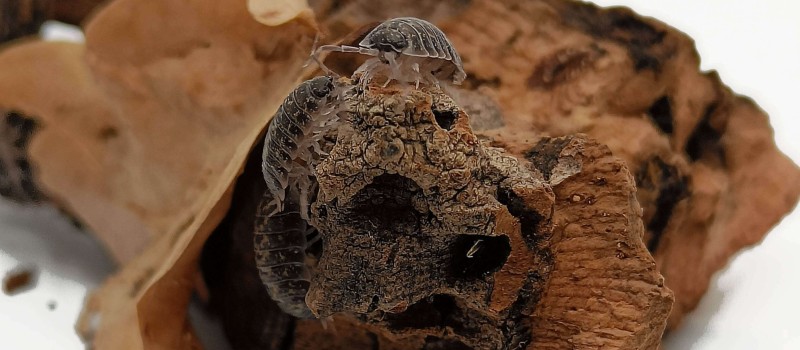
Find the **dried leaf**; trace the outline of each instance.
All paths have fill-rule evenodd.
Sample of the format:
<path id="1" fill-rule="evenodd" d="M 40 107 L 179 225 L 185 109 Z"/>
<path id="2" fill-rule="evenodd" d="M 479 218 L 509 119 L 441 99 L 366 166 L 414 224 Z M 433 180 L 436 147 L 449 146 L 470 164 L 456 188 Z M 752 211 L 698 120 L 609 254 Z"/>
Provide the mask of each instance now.
<path id="1" fill-rule="evenodd" d="M 229 190 L 253 144 L 285 95 L 298 83 L 302 66 L 312 43 L 313 29 L 303 19 L 287 16 L 281 26 L 266 26 L 254 21 L 243 2 L 237 5 L 210 0 L 149 2 L 118 0 L 103 8 L 86 27 L 86 49 L 79 44 L 28 43 L 3 51 L 0 62 L 19 69 L 4 70 L 0 87 L 0 106 L 22 111 L 41 120 L 44 127 L 31 143 L 31 157 L 45 191 L 91 228 L 119 261 L 130 261 L 123 269 L 90 298 L 79 329 L 85 334 L 95 334 L 93 344 L 99 348 L 189 348 L 197 345 L 185 321 L 185 307 L 192 288 L 197 259 L 204 240 L 227 210 Z"/>
<path id="2" fill-rule="evenodd" d="M 248 0 L 247 6 L 252 16 L 259 22 L 271 26 L 276 26 L 285 23 L 290 20 L 297 19 L 302 19 L 307 21 L 315 26 L 313 11 L 308 6 L 307 0 Z"/>

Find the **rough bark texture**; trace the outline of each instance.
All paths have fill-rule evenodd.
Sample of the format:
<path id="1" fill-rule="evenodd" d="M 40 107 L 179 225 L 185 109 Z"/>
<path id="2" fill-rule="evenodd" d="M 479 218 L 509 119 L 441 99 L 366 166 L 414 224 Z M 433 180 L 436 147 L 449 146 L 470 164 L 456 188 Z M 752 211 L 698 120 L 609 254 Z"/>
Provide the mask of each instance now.
<path id="1" fill-rule="evenodd" d="M 641 210 L 635 196 L 636 192 L 634 180 L 623 161 L 613 156 L 607 147 L 580 136 L 544 139 L 526 153 L 535 166 L 548 174 L 556 196 L 553 220 L 554 232 L 552 240 L 554 267 L 547 287 L 534 316 L 551 322 L 537 322 L 534 330 L 535 348 L 657 348 L 665 325 L 663 316 L 670 313 L 672 296 L 664 287 L 664 282 L 641 240 L 643 233 Z"/>
<path id="2" fill-rule="evenodd" d="M 462 56 L 468 77 L 464 87 L 497 102 L 502 113 L 471 111 L 480 120 L 495 118 L 495 125 L 505 126 L 480 133 L 512 148 L 543 136 L 557 136 L 585 133 L 610 147 L 612 152 L 626 161 L 638 184 L 637 196 L 644 210 L 645 239 L 677 301 L 669 327 L 677 326 L 685 313 L 693 309 L 706 290 L 712 275 L 722 268 L 735 253 L 760 241 L 770 228 L 795 206 L 800 195 L 800 169 L 776 149 L 767 117 L 750 99 L 733 94 L 714 73 L 699 72 L 699 58 L 690 37 L 654 19 L 640 17 L 626 8 L 603 9 L 587 3 L 556 0 L 496 2 L 488 0 L 436 2 L 351 0 L 315 2 L 326 29 L 332 38 L 344 37 L 362 24 L 402 14 L 431 19 L 445 31 Z M 329 60 L 339 71 L 349 71 L 356 63 L 343 55 L 332 55 Z"/>
<path id="3" fill-rule="evenodd" d="M 310 308 L 321 317 L 331 317 L 333 331 L 324 329 L 317 320 L 296 321 L 292 349 L 341 348 L 408 349 L 528 349 L 553 347 L 655 349 L 659 345 L 673 299 L 642 240 L 641 210 L 636 200 L 634 180 L 623 163 L 606 148 L 582 136 L 543 140 L 525 154 L 512 155 L 478 140 L 469 126 L 469 118 L 449 97 L 437 91 L 424 92 L 390 88 L 367 91 L 354 99 L 349 121 L 342 125 L 331 154 L 318 165 L 319 194 L 312 208 L 312 221 L 322 234 L 323 247 L 307 299 Z M 233 250 L 208 245 L 206 256 L 245 263 L 252 258 L 252 224 L 239 227 L 221 226 L 215 237 L 233 237 Z M 212 289 L 221 304 L 242 305 L 237 300 L 248 294 L 251 308 L 272 305 L 263 287 L 243 282 L 236 291 Z M 236 319 L 251 324 L 275 322 L 285 316 L 243 310 Z M 229 336 L 235 344 L 259 339 L 259 329 L 229 327 Z M 249 282 L 257 272 L 239 267 L 205 275 L 209 280 L 228 273 Z M 256 191 L 242 191 L 233 201 L 247 203 Z M 247 216 L 232 209 L 228 221 Z M 253 215 L 254 208 L 245 206 L 246 214 Z M 245 175 L 242 181 L 261 181 Z M 272 341 L 284 338 L 273 334 Z"/>

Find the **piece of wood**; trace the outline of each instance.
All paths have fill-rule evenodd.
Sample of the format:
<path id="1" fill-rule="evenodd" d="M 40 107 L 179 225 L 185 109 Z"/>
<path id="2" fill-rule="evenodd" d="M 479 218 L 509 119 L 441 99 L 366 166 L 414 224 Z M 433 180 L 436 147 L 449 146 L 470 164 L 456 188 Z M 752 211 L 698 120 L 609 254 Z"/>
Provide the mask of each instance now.
<path id="1" fill-rule="evenodd" d="M 690 37 L 664 23 L 638 15 L 626 8 L 601 8 L 590 3 L 560 0 L 454 1 L 448 9 L 439 8 L 432 2 L 354 0 L 345 2 L 322 2 L 323 26 L 336 39 L 366 23 L 399 13 L 430 19 L 442 28 L 460 53 L 468 76 L 463 88 L 485 95 L 497 102 L 502 112 L 494 130 L 481 130 L 479 134 L 521 151 L 540 136 L 564 136 L 583 132 L 609 147 L 614 154 L 626 161 L 638 184 L 637 196 L 644 210 L 644 238 L 669 286 L 676 294 L 676 306 L 671 315 L 670 327 L 676 327 L 684 315 L 697 305 L 714 273 L 722 269 L 737 252 L 760 241 L 773 226 L 796 205 L 800 196 L 800 169 L 776 148 L 767 116 L 751 99 L 737 95 L 724 85 L 716 73 L 699 71 L 699 56 Z M 331 55 L 331 66 L 341 72 L 352 68 L 351 60 L 343 55 Z M 498 115 L 489 111 L 481 116 Z"/>
<path id="2" fill-rule="evenodd" d="M 478 140 L 469 126 L 469 118 L 449 97 L 436 90 L 413 91 L 392 87 L 363 93 L 348 102 L 354 104 L 329 155 L 317 166 L 318 196 L 312 207 L 312 222 L 322 235 L 323 245 L 306 300 L 311 310 L 331 324 L 327 329 L 317 320 L 296 321 L 292 349 L 341 348 L 414 349 L 424 348 L 521 349 L 578 344 L 626 349 L 657 349 L 673 300 L 641 238 L 643 229 L 634 182 L 624 163 L 611 155 L 609 149 L 581 136 L 542 140 L 531 149 L 538 157 L 515 156 Z M 221 226 L 206 250 L 213 264 L 206 264 L 208 280 L 230 281 L 226 274 L 246 282 L 212 289 L 212 294 L 240 315 L 226 321 L 229 336 L 235 344 L 262 339 L 265 348 L 274 348 L 252 328 L 232 327 L 236 323 L 267 324 L 282 317 L 257 281 L 257 273 L 247 261 L 252 259 L 252 225 Z M 227 222 L 239 222 L 256 211 L 251 203 L 261 181 L 258 166 L 247 167 L 240 183 L 234 201 L 244 205 L 229 212 Z M 233 240 L 232 248 L 220 248 L 217 241 Z M 248 311 L 271 309 L 273 313 Z M 284 337 L 273 334 L 272 342 Z M 227 268 L 218 267 L 227 260 Z"/>

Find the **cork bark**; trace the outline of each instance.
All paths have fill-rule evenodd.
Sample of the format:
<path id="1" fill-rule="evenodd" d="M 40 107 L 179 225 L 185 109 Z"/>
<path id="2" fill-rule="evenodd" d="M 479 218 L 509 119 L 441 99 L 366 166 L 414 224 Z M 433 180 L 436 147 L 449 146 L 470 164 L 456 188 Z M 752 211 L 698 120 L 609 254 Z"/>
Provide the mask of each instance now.
<path id="1" fill-rule="evenodd" d="M 316 8 L 330 37 L 349 41 L 348 34 L 363 24 L 401 13 L 431 20 L 444 30 L 462 56 L 468 76 L 460 104 L 474 104 L 476 94 L 484 96 L 471 112 L 478 133 L 521 153 L 541 136 L 556 137 L 584 133 L 608 146 L 613 154 L 625 160 L 637 183 L 637 196 L 644 211 L 644 239 L 676 297 L 676 306 L 671 315 L 670 328 L 677 326 L 684 315 L 695 307 L 706 290 L 713 274 L 723 268 L 735 253 L 760 241 L 775 224 L 795 206 L 800 196 L 800 169 L 776 148 L 767 116 L 753 101 L 729 90 L 716 73 L 699 71 L 699 57 L 689 36 L 655 19 L 642 17 L 625 8 L 601 8 L 588 3 L 554 0 L 530 1 L 452 1 L 436 2 L 352 0 L 343 2 L 319 1 Z M 359 63 L 343 55 L 332 55 L 328 60 L 341 71 L 349 71 Z"/>
<path id="2" fill-rule="evenodd" d="M 582 136 L 540 140 L 529 154 L 515 155 L 478 139 L 470 127 L 469 117 L 451 98 L 436 90 L 411 91 L 407 88 L 374 88 L 355 97 L 330 154 L 317 167 L 318 195 L 312 207 L 312 222 L 321 234 L 323 244 L 306 302 L 331 328 L 320 327 L 321 320 L 296 321 L 291 349 L 349 348 L 408 349 L 464 348 L 477 349 L 591 348 L 654 349 L 659 345 L 673 299 L 642 240 L 641 210 L 635 196 L 635 183 L 623 161 L 613 156 L 608 148 Z M 216 233 L 217 240 L 233 242 L 227 250 L 209 244 L 204 255 L 209 267 L 230 260 L 246 264 L 252 253 L 252 229 L 252 222 L 243 229 L 223 225 Z M 214 285 L 212 305 L 237 305 L 243 294 L 259 300 L 248 307 L 275 307 L 261 285 L 246 283 L 246 292 Z M 272 324 L 286 316 L 239 310 L 236 319 L 251 324 Z M 263 330 L 229 326 L 229 335 L 235 345 L 258 339 Z M 229 274 L 247 282 L 257 278 L 252 265 L 249 270 L 211 268 L 208 281 Z M 254 190 L 241 190 L 233 202 L 254 203 Z M 248 181 L 260 182 L 258 176 L 244 176 L 239 186 L 246 189 Z M 270 328 L 273 342 L 286 336 Z M 227 220 L 243 217 L 240 211 L 232 210 Z M 243 212 L 253 212 L 253 204 Z"/>

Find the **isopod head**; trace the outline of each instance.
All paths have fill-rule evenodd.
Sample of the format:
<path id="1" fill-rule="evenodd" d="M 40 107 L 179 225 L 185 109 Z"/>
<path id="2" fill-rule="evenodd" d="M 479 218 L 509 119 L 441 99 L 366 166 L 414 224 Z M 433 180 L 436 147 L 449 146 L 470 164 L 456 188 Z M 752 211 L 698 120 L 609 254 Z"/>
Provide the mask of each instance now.
<path id="1" fill-rule="evenodd" d="M 319 99 L 325 98 L 330 95 L 334 88 L 333 79 L 328 76 L 322 76 L 311 79 L 309 87 L 311 92 L 313 96 Z"/>

